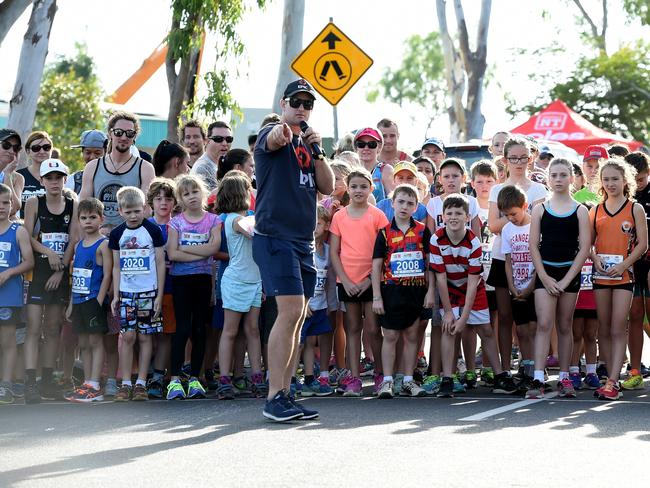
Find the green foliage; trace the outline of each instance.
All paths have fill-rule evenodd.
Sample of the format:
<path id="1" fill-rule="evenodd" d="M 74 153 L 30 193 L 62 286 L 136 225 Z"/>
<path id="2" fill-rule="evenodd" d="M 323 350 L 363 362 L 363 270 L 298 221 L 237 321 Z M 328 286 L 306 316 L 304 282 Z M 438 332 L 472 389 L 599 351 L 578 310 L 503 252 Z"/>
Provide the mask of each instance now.
<path id="1" fill-rule="evenodd" d="M 77 55 L 73 58 L 60 57 L 44 70 L 34 127 L 39 130 L 45 130 L 51 135 L 54 144 L 61 152 L 61 159 L 73 170 L 81 169 L 82 161 L 80 150 L 68 146 L 78 144 L 81 133 L 85 130 L 104 127 L 105 117 L 100 106 L 104 93 L 94 72 L 95 68 L 92 59 L 87 54 L 85 46 L 77 44 Z"/>
<path id="2" fill-rule="evenodd" d="M 638 18 L 642 24 L 646 25 L 650 25 L 650 2 L 647 0 L 623 0 L 623 7 L 629 16 Z"/>

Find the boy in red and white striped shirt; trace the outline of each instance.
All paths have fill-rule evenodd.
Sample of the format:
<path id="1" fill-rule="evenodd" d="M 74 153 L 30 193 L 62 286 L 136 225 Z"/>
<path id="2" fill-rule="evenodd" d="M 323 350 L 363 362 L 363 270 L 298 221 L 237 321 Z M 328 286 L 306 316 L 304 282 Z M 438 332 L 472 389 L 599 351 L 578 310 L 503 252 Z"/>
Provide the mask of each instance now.
<path id="1" fill-rule="evenodd" d="M 495 368 L 496 375 L 493 393 L 512 394 L 518 390 L 508 371 L 504 372 L 499 366 L 498 350 L 491 326 L 485 287 L 482 277 L 482 266 L 481 261 L 482 251 L 480 241 L 472 231 L 466 228 L 469 217 L 469 202 L 465 196 L 458 194 L 448 195 L 443 204 L 443 218 L 446 226 L 438 229 L 431 238 L 429 279 L 436 279 L 441 305 L 440 313 L 442 317 L 442 357 L 443 375 L 438 397 L 453 397 L 453 388 L 452 371 L 455 361 L 455 335 L 461 333 L 467 325 L 474 326 L 481 339 L 483 350 Z"/>

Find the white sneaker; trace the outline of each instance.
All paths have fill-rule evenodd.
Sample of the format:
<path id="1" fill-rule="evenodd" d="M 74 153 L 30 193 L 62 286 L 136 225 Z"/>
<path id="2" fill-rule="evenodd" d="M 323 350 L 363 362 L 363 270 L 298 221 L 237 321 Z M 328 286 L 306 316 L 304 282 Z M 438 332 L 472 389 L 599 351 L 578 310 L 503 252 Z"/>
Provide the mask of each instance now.
<path id="1" fill-rule="evenodd" d="M 426 395 L 426 391 L 415 383 L 413 380 L 402 383 L 402 387 L 400 392 L 400 396 L 421 397 Z"/>
<path id="2" fill-rule="evenodd" d="M 378 398 L 381 399 L 392 399 L 394 395 L 393 394 L 393 381 L 383 381 L 380 386 L 378 393 Z"/>

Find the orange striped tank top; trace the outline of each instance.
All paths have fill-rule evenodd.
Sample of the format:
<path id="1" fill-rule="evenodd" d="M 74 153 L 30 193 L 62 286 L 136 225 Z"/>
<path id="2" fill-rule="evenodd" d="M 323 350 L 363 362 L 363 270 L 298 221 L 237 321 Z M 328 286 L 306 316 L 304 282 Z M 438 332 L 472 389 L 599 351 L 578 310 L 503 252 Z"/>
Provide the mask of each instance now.
<path id="1" fill-rule="evenodd" d="M 633 212 L 633 201 L 627 200 L 616 212 L 610 213 L 603 202 L 590 209 L 589 213 L 591 224 L 597 236 L 594 244 L 596 253 L 602 257 L 605 267 L 614 265 L 621 262 L 629 256 L 636 244 L 636 227 Z M 621 279 L 604 278 L 594 276 L 594 284 L 615 286 L 634 282 L 632 266 L 622 274 Z"/>

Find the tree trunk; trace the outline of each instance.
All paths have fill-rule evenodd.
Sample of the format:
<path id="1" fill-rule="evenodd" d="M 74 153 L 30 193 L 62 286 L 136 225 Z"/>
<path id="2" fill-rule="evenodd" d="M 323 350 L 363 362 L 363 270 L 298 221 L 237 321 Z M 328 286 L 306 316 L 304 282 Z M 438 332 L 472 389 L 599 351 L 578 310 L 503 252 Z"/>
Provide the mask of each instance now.
<path id="1" fill-rule="evenodd" d="M 281 111 L 279 103 L 287 84 L 291 82 L 296 76 L 290 68 L 290 65 L 302 50 L 305 4 L 305 0 L 284 0 L 284 13 L 282 37 L 281 58 L 280 62 L 276 87 L 272 107 L 272 111 L 279 114 Z"/>
<path id="2" fill-rule="evenodd" d="M 56 0 L 35 0 L 22 46 L 16 80 L 12 97 L 10 101 L 10 111 L 7 126 L 15 130 L 24 137 L 32 130 L 40 91 L 40 87 L 45 61 L 47 54 L 50 34 L 55 14 L 57 9 Z"/>
<path id="3" fill-rule="evenodd" d="M 4 0 L 0 5 L 0 46 L 13 25 L 26 9 L 32 2 L 32 0 Z"/>

